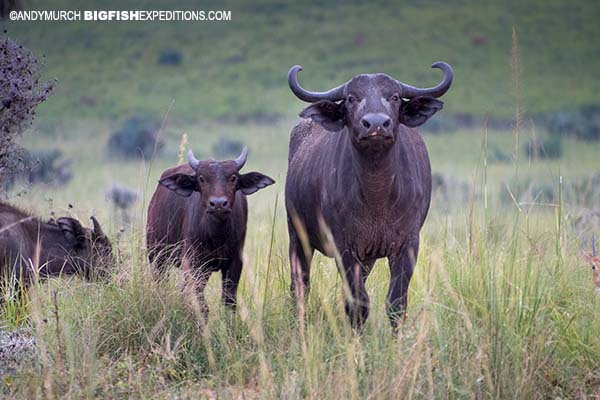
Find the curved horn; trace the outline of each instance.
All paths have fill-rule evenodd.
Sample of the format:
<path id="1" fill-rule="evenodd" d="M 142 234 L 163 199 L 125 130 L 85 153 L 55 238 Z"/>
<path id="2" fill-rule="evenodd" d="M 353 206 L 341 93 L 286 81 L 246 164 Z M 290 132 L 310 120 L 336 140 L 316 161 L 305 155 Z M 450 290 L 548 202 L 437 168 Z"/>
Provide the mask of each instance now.
<path id="1" fill-rule="evenodd" d="M 453 80 L 453 71 L 450 65 L 444 62 L 437 62 L 432 64 L 432 68 L 437 68 L 442 70 L 444 74 L 443 80 L 437 85 L 433 87 L 421 89 L 399 82 L 398 82 L 402 89 L 402 98 L 413 98 L 419 96 L 425 96 L 440 97 L 447 92 L 450 87 Z"/>
<path id="2" fill-rule="evenodd" d="M 338 101 L 342 99 L 345 83 L 326 92 L 313 92 L 303 89 L 298 82 L 297 76 L 298 72 L 302 70 L 302 66 L 296 65 L 288 71 L 288 82 L 291 90 L 301 100 L 312 103 L 322 100 Z"/>
<path id="3" fill-rule="evenodd" d="M 247 158 L 248 150 L 246 146 L 244 146 L 242 150 L 240 155 L 234 161 L 237 166 L 238 170 L 239 170 L 245 165 Z"/>
<path id="4" fill-rule="evenodd" d="M 188 152 L 188 162 L 191 167 L 195 170 L 196 170 L 199 164 L 199 160 L 197 160 L 194 156 L 193 151 L 190 149 Z"/>
<path id="5" fill-rule="evenodd" d="M 100 225 L 97 219 L 93 216 L 91 216 L 91 218 L 93 225 L 93 232 L 96 237 L 100 237 L 105 235 L 104 234 Z"/>

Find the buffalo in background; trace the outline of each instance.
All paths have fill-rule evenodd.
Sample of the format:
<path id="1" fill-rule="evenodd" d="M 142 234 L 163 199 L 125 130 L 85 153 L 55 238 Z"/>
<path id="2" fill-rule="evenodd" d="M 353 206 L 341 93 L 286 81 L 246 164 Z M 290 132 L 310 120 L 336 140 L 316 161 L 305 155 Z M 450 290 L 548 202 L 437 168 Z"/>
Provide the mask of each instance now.
<path id="1" fill-rule="evenodd" d="M 111 242 L 103 232 L 100 225 L 95 217 L 91 217 L 93 224 L 93 229 L 84 228 L 77 219 L 66 217 L 62 217 L 49 222 L 45 222 L 9 204 L 0 202 L 0 270 L 3 278 L 13 279 L 16 286 L 27 287 L 38 276 L 43 277 L 78 274 L 88 279 L 98 276 L 105 276 L 107 272 L 106 267 L 114 264 Z"/>

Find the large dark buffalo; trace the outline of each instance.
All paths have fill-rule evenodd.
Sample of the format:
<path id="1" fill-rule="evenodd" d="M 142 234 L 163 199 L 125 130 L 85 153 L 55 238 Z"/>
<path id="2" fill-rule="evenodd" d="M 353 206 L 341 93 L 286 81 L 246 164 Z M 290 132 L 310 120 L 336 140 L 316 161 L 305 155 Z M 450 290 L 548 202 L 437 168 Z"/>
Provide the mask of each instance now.
<path id="1" fill-rule="evenodd" d="M 36 276 L 45 277 L 51 276 L 79 274 L 89 279 L 95 276 L 106 276 L 106 268 L 113 262 L 111 242 L 102 231 L 97 220 L 92 216 L 93 229 L 84 228 L 77 220 L 69 217 L 58 218 L 56 221 L 44 222 L 17 208 L 5 203 L 0 203 L 0 270 L 3 278 L 11 277 L 25 287 L 30 284 Z"/>
<path id="2" fill-rule="evenodd" d="M 258 172 L 239 173 L 247 159 L 247 151 L 245 147 L 238 159 L 225 161 L 204 160 L 198 161 L 190 150 L 188 154 L 188 163 L 166 170 L 162 175 L 149 205 L 147 231 L 147 243 L 150 261 L 155 263 L 160 272 L 169 264 L 184 257 L 194 275 L 196 282 L 196 291 L 204 312 L 208 312 L 203 294 L 204 288 L 211 273 L 220 270 L 222 274 L 222 298 L 225 305 L 235 308 L 237 288 L 242 270 L 242 254 L 245 237 L 248 211 L 246 196 L 274 183 L 272 179 Z"/>
<path id="3" fill-rule="evenodd" d="M 291 90 L 300 99 L 312 104 L 300 113 L 301 121 L 292 129 L 289 148 L 289 165 L 285 191 L 290 243 L 289 247 L 293 295 L 300 296 L 300 285 L 308 291 L 310 280 L 310 262 L 315 248 L 328 256 L 335 256 L 337 251 L 341 260 L 339 268 L 349 289 L 345 308 L 353 327 L 361 328 L 369 313 L 369 299 L 365 287 L 365 282 L 377 258 L 388 257 L 391 279 L 386 305 L 387 312 L 394 329 L 406 309 L 408 288 L 418 253 L 419 233 L 428 212 L 431 192 L 431 174 L 428 153 L 421 137 L 413 128 L 422 124 L 442 108 L 443 103 L 437 99 L 449 89 L 453 78 L 452 68 L 447 63 L 439 62 L 432 65 L 445 73 L 442 82 L 433 88 L 419 89 L 400 82 L 385 74 L 362 74 L 327 92 L 311 92 L 298 85 L 297 74 L 302 68 L 296 65 L 289 70 L 288 79 Z"/>

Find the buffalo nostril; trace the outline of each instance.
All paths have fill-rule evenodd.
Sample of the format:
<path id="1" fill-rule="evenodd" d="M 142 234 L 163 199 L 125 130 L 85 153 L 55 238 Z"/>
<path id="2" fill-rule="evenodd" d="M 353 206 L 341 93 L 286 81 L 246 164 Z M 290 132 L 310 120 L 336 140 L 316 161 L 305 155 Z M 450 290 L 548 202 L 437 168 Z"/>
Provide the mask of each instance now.
<path id="1" fill-rule="evenodd" d="M 383 123 L 383 127 L 386 128 L 388 128 L 390 125 L 391 121 L 392 120 L 388 119 Z"/>
<path id="2" fill-rule="evenodd" d="M 228 203 L 227 199 L 223 197 L 214 197 L 210 198 L 208 203 L 208 207 L 212 209 L 218 209 L 227 207 Z"/>
<path id="3" fill-rule="evenodd" d="M 371 125 L 366 119 L 362 119 L 361 122 L 364 127 L 368 129 Z"/>

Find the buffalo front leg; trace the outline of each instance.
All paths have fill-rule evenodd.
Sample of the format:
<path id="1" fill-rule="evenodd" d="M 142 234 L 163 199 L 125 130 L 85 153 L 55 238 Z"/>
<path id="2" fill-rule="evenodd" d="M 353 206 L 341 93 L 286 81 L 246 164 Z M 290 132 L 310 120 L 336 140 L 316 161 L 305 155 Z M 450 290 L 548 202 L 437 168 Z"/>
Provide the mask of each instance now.
<path id="1" fill-rule="evenodd" d="M 404 319 L 407 307 L 408 287 L 413 274 L 417 259 L 419 244 L 418 239 L 407 242 L 407 244 L 399 254 L 389 257 L 390 275 L 390 284 L 386 301 L 386 308 L 387 314 L 393 329 L 396 330 L 400 321 Z"/>
<path id="2" fill-rule="evenodd" d="M 342 265 L 341 271 L 343 274 L 345 290 L 345 310 L 353 329 L 360 332 L 369 315 L 370 307 L 370 302 L 368 294 L 366 290 L 366 281 L 375 260 L 370 260 L 362 262 L 355 257 L 350 251 L 346 251 L 342 255 L 341 259 Z"/>
<path id="3" fill-rule="evenodd" d="M 199 314 L 202 323 L 206 323 L 208 320 L 208 305 L 204 296 L 204 290 L 208 283 L 208 279 L 210 276 L 210 272 L 205 270 L 200 263 L 197 254 L 193 251 L 187 251 L 182 261 L 182 268 L 187 288 L 193 288 L 197 299 L 198 300 Z"/>
<path id="4" fill-rule="evenodd" d="M 233 261 L 226 267 L 221 270 L 222 276 L 222 301 L 224 305 L 233 310 L 235 310 L 237 302 L 237 290 L 242 271 L 243 263 L 240 255 L 236 255 Z"/>
<path id="5" fill-rule="evenodd" d="M 290 270 L 291 281 L 290 286 L 290 290 L 294 299 L 304 298 L 308 293 L 310 289 L 310 266 L 315 249 L 311 247 L 307 239 L 303 240 L 298 233 L 292 221 L 288 217 L 288 228 L 290 241 L 289 248 Z"/>
<path id="6" fill-rule="evenodd" d="M 199 305 L 202 318 L 202 322 L 204 323 L 208 322 L 209 309 L 204 293 L 208 280 L 209 276 L 206 272 L 203 272 L 196 274 L 194 279 L 195 283 L 195 289 Z"/>

